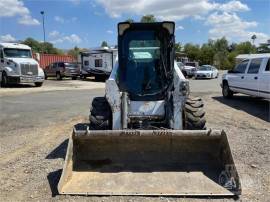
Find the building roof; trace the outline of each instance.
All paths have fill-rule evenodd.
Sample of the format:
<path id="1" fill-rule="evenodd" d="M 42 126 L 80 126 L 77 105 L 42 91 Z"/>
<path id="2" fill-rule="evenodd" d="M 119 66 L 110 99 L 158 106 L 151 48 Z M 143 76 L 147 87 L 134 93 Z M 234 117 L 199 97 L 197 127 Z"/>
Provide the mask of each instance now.
<path id="1" fill-rule="evenodd" d="M 31 50 L 32 49 L 28 46 L 24 44 L 14 43 L 0 43 L 0 47 L 9 48 L 23 49 L 27 49 Z"/>
<path id="2" fill-rule="evenodd" d="M 87 55 L 101 53 L 110 53 L 115 52 L 119 49 L 116 48 L 104 47 L 99 47 L 95 48 L 91 48 L 87 50 L 80 52 L 82 55 Z"/>

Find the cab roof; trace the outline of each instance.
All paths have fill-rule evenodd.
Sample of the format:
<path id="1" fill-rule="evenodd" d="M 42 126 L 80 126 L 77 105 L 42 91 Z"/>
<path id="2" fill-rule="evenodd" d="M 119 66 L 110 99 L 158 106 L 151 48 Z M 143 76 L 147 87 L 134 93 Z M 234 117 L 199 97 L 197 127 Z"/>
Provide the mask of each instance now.
<path id="1" fill-rule="evenodd" d="M 14 43 L 0 43 L 0 48 L 12 48 L 16 49 L 14 48 L 19 49 L 26 49 L 30 50 L 32 49 L 28 46 L 24 44 Z"/>
<path id="2" fill-rule="evenodd" d="M 270 57 L 270 53 L 262 53 L 260 54 L 241 54 L 236 57 L 236 59 L 246 59 L 261 58 L 265 58 Z"/>

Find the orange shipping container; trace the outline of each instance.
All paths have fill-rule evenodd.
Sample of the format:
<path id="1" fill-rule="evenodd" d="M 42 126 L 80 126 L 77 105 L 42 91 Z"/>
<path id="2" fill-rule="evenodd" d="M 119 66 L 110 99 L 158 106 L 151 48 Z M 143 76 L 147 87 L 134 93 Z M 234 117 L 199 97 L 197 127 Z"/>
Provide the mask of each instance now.
<path id="1" fill-rule="evenodd" d="M 70 55 L 60 55 L 50 54 L 46 54 L 34 53 L 33 56 L 39 63 L 41 68 L 43 68 L 43 69 L 50 64 L 54 62 L 77 62 L 76 58 Z"/>

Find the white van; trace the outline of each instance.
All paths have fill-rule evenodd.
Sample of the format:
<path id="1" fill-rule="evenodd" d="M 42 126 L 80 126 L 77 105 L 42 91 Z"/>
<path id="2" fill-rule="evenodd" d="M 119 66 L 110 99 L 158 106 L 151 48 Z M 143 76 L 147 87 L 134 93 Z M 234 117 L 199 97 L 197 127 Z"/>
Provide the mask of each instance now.
<path id="1" fill-rule="evenodd" d="M 223 75 L 221 85 L 222 89 L 222 93 L 225 98 L 229 98 L 233 96 L 234 93 L 241 93 L 249 95 L 256 97 L 260 97 L 270 99 L 270 52 L 265 54 L 250 54 L 238 64 L 236 66 L 233 70 L 228 71 L 228 73 Z"/>

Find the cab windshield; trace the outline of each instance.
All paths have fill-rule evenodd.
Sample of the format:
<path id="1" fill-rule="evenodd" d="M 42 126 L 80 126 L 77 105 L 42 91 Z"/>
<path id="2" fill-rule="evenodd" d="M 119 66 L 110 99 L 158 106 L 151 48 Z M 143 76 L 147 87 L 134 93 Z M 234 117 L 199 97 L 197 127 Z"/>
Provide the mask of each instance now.
<path id="1" fill-rule="evenodd" d="M 163 82 L 162 73 L 161 72 L 163 67 L 162 63 L 164 64 L 162 53 L 161 40 L 160 40 L 156 31 L 132 31 L 125 34 L 122 43 L 122 66 L 120 69 L 120 77 L 122 86 L 127 92 L 141 96 L 146 95 L 152 95 L 162 92 Z"/>
<path id="2" fill-rule="evenodd" d="M 10 48 L 6 48 L 5 47 L 4 52 L 5 57 L 16 58 L 32 58 L 32 55 L 30 50 L 28 49 L 18 49 Z"/>

